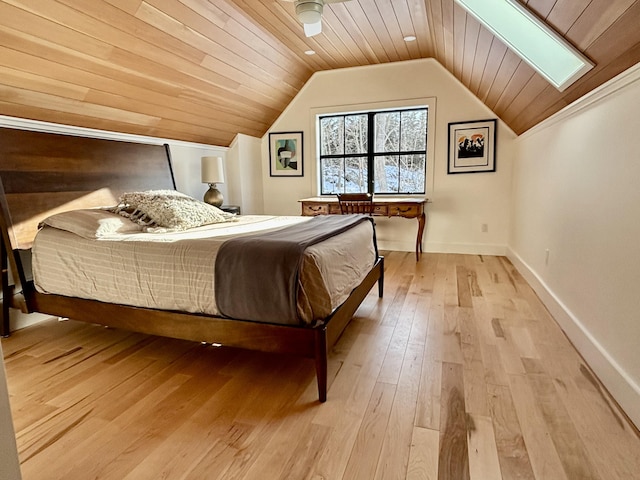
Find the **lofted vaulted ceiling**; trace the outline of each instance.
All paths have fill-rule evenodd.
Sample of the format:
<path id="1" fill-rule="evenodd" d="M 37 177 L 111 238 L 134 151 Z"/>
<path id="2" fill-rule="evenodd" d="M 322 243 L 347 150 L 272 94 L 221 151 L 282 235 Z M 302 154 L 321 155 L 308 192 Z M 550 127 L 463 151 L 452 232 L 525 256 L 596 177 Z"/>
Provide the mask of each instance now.
<path id="1" fill-rule="evenodd" d="M 523 132 L 640 60 L 640 0 L 531 0 L 522 2 L 597 65 L 587 75 L 563 92 L 557 91 L 452 0 L 354 0 L 324 6 L 322 34 L 307 39 L 295 16 L 293 3 L 277 0 L 0 0 L 0 114 L 4 115 L 114 131 L 225 146 L 239 133 L 261 137 L 313 73 L 321 70 L 434 57 L 517 133 Z M 405 35 L 416 35 L 416 41 L 404 42 Z M 314 50 L 316 55 L 305 55 L 306 50 Z"/>

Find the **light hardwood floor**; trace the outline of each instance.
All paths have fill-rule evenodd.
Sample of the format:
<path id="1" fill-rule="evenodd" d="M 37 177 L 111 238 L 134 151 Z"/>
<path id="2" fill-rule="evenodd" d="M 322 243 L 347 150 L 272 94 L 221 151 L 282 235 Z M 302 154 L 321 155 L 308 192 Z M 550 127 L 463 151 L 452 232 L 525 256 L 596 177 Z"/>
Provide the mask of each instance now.
<path id="1" fill-rule="evenodd" d="M 456 479 L 624 480 L 640 478 L 640 440 L 637 433 L 550 316 L 530 288 L 505 257 L 427 254 L 416 264 L 413 253 L 386 252 L 386 282 L 382 301 L 372 291 L 331 353 L 328 402 L 318 404 L 313 361 L 153 337 L 78 323 L 50 321 L 17 332 L 2 342 L 24 480 L 55 479 L 327 479 Z"/>

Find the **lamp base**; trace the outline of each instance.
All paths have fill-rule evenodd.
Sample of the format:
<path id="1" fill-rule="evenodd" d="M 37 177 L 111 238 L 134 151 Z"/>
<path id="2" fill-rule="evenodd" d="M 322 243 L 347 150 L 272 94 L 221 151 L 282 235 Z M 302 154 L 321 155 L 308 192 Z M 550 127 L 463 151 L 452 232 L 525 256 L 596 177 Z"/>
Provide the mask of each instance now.
<path id="1" fill-rule="evenodd" d="M 209 184 L 209 188 L 205 194 L 203 199 L 205 203 L 207 203 L 213 206 L 220 207 L 223 203 L 223 196 L 221 192 L 216 188 L 215 184 Z"/>

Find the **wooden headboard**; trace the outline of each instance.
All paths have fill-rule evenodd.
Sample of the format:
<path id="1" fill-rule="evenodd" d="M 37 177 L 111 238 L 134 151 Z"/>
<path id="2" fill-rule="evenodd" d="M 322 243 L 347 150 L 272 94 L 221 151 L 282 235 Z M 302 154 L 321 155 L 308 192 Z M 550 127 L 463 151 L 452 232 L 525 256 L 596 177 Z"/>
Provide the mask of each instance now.
<path id="1" fill-rule="evenodd" d="M 76 209 L 115 205 L 120 195 L 127 191 L 158 189 L 176 189 L 168 145 L 146 144 L 22 130 L 0 127 L 0 250 L 2 290 L 3 294 L 1 332 L 3 336 L 9 333 L 9 305 L 28 311 L 21 295 L 15 297 L 13 291 L 18 291 L 31 280 L 30 265 L 30 249 L 40 221 L 52 214 Z M 9 267 L 15 288 L 8 283 Z"/>
<path id="2" fill-rule="evenodd" d="M 126 191 L 157 189 L 175 189 L 175 184 L 168 145 L 154 145 L 6 128 L 0 128 L 0 199 L 4 238 L 8 250 L 27 249 L 31 246 L 39 222 L 51 214 L 74 209 L 115 205 L 119 196 Z"/>

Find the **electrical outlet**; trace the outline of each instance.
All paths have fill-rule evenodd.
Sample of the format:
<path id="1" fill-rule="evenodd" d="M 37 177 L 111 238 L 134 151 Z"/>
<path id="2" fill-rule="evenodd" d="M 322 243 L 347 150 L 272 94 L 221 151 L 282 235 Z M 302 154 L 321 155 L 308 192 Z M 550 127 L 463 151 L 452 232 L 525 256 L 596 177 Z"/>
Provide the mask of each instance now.
<path id="1" fill-rule="evenodd" d="M 488 224 L 484 223 L 482 224 L 481 225 L 481 232 L 486 233 L 488 232 Z"/>

